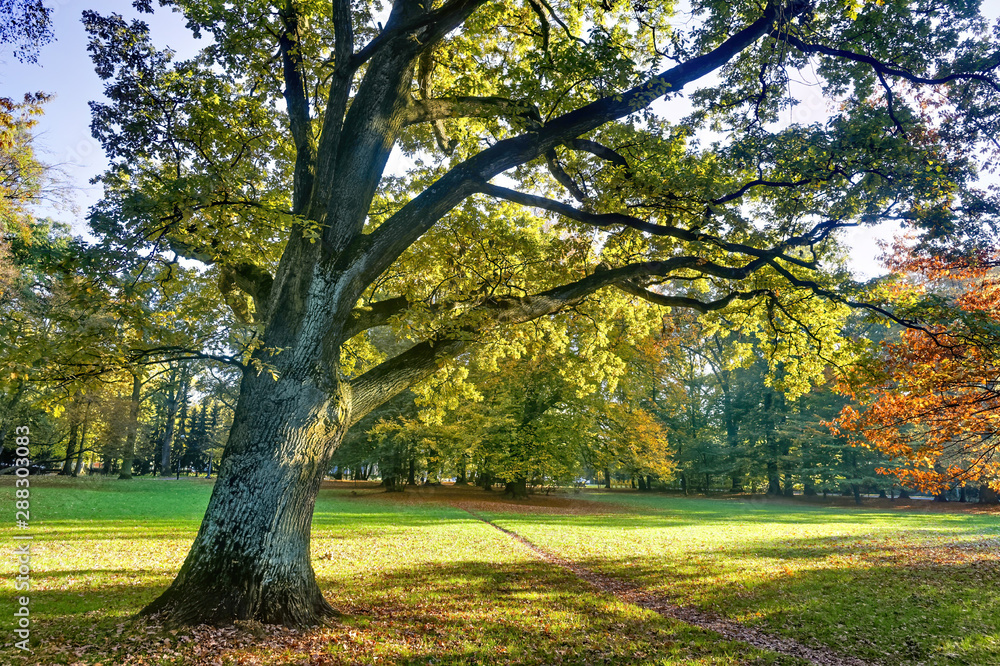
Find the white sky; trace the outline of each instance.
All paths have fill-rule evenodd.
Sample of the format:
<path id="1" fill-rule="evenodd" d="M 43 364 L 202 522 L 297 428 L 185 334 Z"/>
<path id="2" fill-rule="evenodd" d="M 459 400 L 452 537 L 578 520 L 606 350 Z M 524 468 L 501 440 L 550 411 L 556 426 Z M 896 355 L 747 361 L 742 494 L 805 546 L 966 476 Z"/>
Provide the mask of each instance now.
<path id="1" fill-rule="evenodd" d="M 55 42 L 43 47 L 37 65 L 19 63 L 7 52 L 0 52 L 0 96 L 19 98 L 26 92 L 43 91 L 55 94 L 38 126 L 39 141 L 46 162 L 61 165 L 75 190 L 78 212 L 45 208 L 40 213 L 71 224 L 76 233 L 84 234 L 87 228 L 82 213 L 100 197 L 100 188 L 89 184 L 88 180 L 106 170 L 107 161 L 98 143 L 90 135 L 90 112 L 87 102 L 102 97 L 103 82 L 96 75 L 86 49 L 87 39 L 80 18 L 83 9 L 92 9 L 104 14 L 119 12 L 127 19 L 142 18 L 150 23 L 154 44 L 173 48 L 181 59 L 191 55 L 204 43 L 193 39 L 184 27 L 182 18 L 161 8 L 152 16 L 140 16 L 124 0 L 48 0 L 46 4 L 53 7 Z M 885 268 L 876 260 L 881 253 L 877 240 L 890 240 L 899 227 L 895 224 L 885 224 L 879 227 L 847 230 L 844 237 L 851 248 L 849 263 L 858 278 L 867 279 L 883 273 Z M 802 102 L 789 113 L 789 121 L 808 122 L 826 117 L 829 110 L 827 100 L 803 86 L 792 91 Z M 1000 13 L 1000 0 L 984 0 L 984 13 L 995 19 Z"/>

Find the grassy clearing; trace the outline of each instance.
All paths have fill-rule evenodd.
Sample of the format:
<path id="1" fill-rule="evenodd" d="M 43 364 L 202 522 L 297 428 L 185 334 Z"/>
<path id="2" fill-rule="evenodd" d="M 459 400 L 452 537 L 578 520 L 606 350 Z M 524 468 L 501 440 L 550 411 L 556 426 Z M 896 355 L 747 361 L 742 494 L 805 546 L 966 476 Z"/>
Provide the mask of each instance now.
<path id="1" fill-rule="evenodd" d="M 617 494 L 588 494 L 607 508 L 589 515 L 529 513 L 494 509 L 489 518 L 547 550 L 598 571 L 630 581 L 681 604 L 694 605 L 762 629 L 883 663 L 1000 665 L 1000 521 L 997 514 L 894 512 L 750 502 Z"/>
<path id="2" fill-rule="evenodd" d="M 204 481 L 135 481 L 36 479 L 32 487 L 33 569 L 32 573 L 33 655 L 20 655 L 13 648 L 10 630 L 4 632 L 0 663 L 27 664 L 446 664 L 618 664 L 793 665 L 801 662 L 720 640 L 715 634 L 688 627 L 598 593 L 564 571 L 539 561 L 518 542 L 447 504 L 423 502 L 409 494 L 399 502 L 381 495 L 324 490 L 317 504 L 314 531 L 314 566 L 327 597 L 345 615 L 330 627 L 302 633 L 250 624 L 225 631 L 206 627 L 170 632 L 131 617 L 170 582 L 193 539 L 211 489 Z M 11 607 L 13 562 L 3 562 L 0 591 L 5 609 Z M 0 484 L 0 501 L 10 506 L 14 492 L 9 479 Z M 14 530 L 5 528 L 0 536 L 10 544 Z"/>

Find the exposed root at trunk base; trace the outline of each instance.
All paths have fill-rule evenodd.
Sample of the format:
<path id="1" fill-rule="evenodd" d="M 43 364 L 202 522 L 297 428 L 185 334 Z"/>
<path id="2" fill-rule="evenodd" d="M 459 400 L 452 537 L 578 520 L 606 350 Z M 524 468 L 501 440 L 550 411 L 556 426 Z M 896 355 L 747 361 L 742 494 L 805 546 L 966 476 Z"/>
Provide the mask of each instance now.
<path id="1" fill-rule="evenodd" d="M 244 622 L 258 622 L 262 624 L 280 625 L 290 628 L 301 629 L 327 624 L 342 614 L 328 603 L 315 583 L 306 590 L 269 590 L 253 589 L 247 584 L 221 589 L 219 585 L 195 590 L 191 584 L 178 585 L 176 581 L 173 585 L 154 601 L 140 611 L 139 615 L 149 617 L 168 627 L 190 626 L 204 624 L 219 626 L 228 626 Z"/>
<path id="2" fill-rule="evenodd" d="M 544 550 L 518 534 L 502 527 L 466 508 L 456 504 L 456 508 L 460 508 L 479 520 L 510 536 L 525 545 L 542 560 L 566 569 L 596 588 L 626 602 L 651 610 L 663 616 L 716 632 L 727 640 L 742 642 L 757 648 L 805 660 L 817 666 L 877 666 L 877 662 L 868 661 L 848 655 L 844 655 L 824 647 L 811 647 L 789 638 L 766 633 L 755 628 L 690 607 L 680 606 L 628 582 L 595 572 L 559 557 Z"/>

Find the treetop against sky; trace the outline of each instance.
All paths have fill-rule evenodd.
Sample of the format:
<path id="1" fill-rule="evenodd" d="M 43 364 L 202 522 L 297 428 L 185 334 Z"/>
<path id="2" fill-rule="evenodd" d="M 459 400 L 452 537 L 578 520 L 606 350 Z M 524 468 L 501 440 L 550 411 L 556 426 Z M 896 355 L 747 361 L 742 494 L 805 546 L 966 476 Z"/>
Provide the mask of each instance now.
<path id="1" fill-rule="evenodd" d="M 96 0 L 84 3 L 61 0 L 50 3 L 54 41 L 40 48 L 36 62 L 17 60 L 9 44 L 2 53 L 3 72 L 0 76 L 0 94 L 18 99 L 25 92 L 44 91 L 53 95 L 37 130 L 46 161 L 63 166 L 75 191 L 74 200 L 83 211 L 99 199 L 101 187 L 87 182 L 107 169 L 108 161 L 98 142 L 91 137 L 88 101 L 103 99 L 102 85 L 86 53 L 87 35 L 80 20 L 81 9 L 93 9 L 103 14 L 119 12 L 127 16 L 139 16 L 132 8 L 117 0 Z M 847 229 L 843 233 L 849 252 L 847 258 L 852 270 L 862 279 L 885 273 L 876 240 L 891 240 L 900 227 L 894 222 L 872 228 L 866 227 Z M 780 122 L 809 122 L 826 120 L 835 106 L 819 89 L 814 68 L 808 67 L 789 78 L 792 94 L 799 102 L 782 113 Z M 147 18 L 155 44 L 172 48 L 179 58 L 191 57 L 211 40 L 210 34 L 195 40 L 179 13 L 162 10 Z M 76 233 L 87 233 L 85 221 L 72 210 L 47 206 L 40 212 L 72 225 Z M 690 112 L 690 103 L 681 95 L 667 105 L 664 99 L 655 105 L 661 114 L 679 118 Z M 410 162 L 397 148 L 390 158 L 390 172 L 402 172 Z M 1000 2 L 988 1 L 982 5 L 983 14 L 992 20 L 1000 16 Z M 680 17 L 673 21 L 682 25 L 687 19 Z"/>

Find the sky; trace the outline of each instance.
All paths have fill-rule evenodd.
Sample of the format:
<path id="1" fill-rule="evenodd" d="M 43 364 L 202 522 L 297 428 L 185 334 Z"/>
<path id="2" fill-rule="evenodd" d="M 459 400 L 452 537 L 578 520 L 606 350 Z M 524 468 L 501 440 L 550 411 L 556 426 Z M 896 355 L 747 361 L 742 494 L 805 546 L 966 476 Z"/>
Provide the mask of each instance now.
<path id="1" fill-rule="evenodd" d="M 36 133 L 45 163 L 58 165 L 70 181 L 79 211 L 44 209 L 40 213 L 71 224 L 76 233 L 83 234 L 86 230 L 84 216 L 87 207 L 96 202 L 101 193 L 101 187 L 88 184 L 89 180 L 103 172 L 108 164 L 99 143 L 91 137 L 89 101 L 102 98 L 104 84 L 97 75 L 86 49 L 88 40 L 81 21 L 81 13 L 89 8 L 103 14 L 118 13 L 129 19 L 141 17 L 127 0 L 46 0 L 45 4 L 53 9 L 53 32 L 56 39 L 41 48 L 37 64 L 17 62 L 8 49 L 0 52 L 0 96 L 21 99 L 26 92 L 42 91 L 55 96 L 46 105 Z M 161 8 L 149 22 L 154 42 L 160 46 L 170 46 L 182 57 L 193 54 L 201 44 L 185 29 L 183 18 Z"/>
<path id="2" fill-rule="evenodd" d="M 102 98 L 103 83 L 95 73 L 86 48 L 88 39 L 80 19 L 82 11 L 89 8 L 105 15 L 116 11 L 127 19 L 142 18 L 150 24 L 154 45 L 174 48 L 180 60 L 193 54 L 206 43 L 194 39 L 186 29 L 181 16 L 161 8 L 153 16 L 139 15 L 126 0 L 49 0 L 45 3 L 53 9 L 53 31 L 57 40 L 41 48 L 37 64 L 19 63 L 8 51 L 0 53 L 0 96 L 19 98 L 26 92 L 42 91 L 55 94 L 38 126 L 38 140 L 46 163 L 59 165 L 72 187 L 75 209 L 43 208 L 39 213 L 70 224 L 76 234 L 86 234 L 85 211 L 101 196 L 100 187 L 89 184 L 89 180 L 106 170 L 107 162 L 99 143 L 90 136 L 90 113 L 88 101 Z M 899 229 L 897 224 L 885 224 L 879 227 L 846 230 L 844 238 L 850 250 L 849 263 L 858 279 L 866 279 L 883 274 L 886 270 L 877 260 L 881 252 L 877 240 L 890 240 Z M 790 112 L 789 121 L 809 121 L 824 117 L 829 112 L 828 101 L 807 86 L 793 92 L 801 103 Z M 1000 13 L 1000 0 L 985 0 L 983 6 L 986 14 L 995 17 Z"/>

